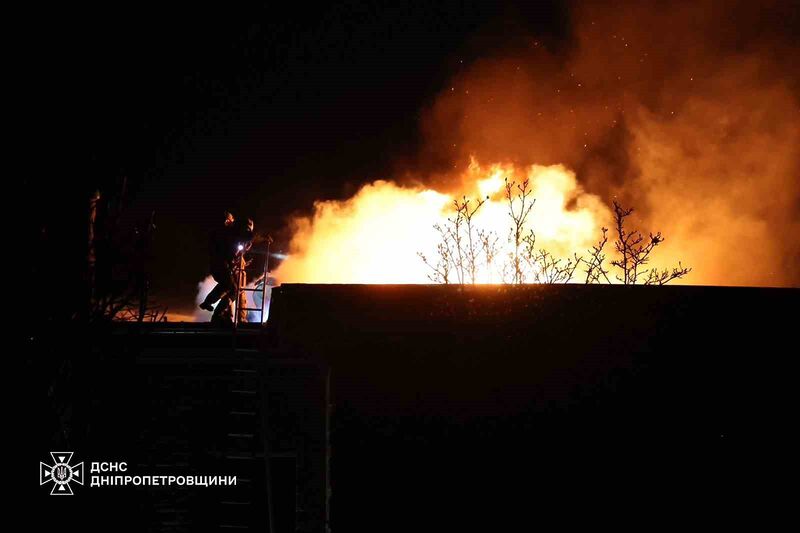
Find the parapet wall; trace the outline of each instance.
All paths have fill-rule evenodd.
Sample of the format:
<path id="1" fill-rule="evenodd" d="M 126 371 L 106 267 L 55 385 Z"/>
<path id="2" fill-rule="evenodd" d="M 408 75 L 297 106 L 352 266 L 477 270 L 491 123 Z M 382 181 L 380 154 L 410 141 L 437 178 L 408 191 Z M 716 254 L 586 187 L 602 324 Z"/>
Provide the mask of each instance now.
<path id="1" fill-rule="evenodd" d="M 749 410 L 755 400 L 746 393 L 760 386 L 755 377 L 765 373 L 778 380 L 772 373 L 790 362 L 785 348 L 793 344 L 793 312 L 800 301 L 800 290 L 674 286 L 644 287 L 563 285 L 515 287 L 511 286 L 329 285 L 284 285 L 273 290 L 269 336 L 283 352 L 323 358 L 334 368 L 332 387 L 334 396 L 368 409 L 435 412 L 446 416 L 570 408 L 598 408 L 597 401 L 615 403 L 614 412 L 649 410 L 649 418 L 692 412 L 685 422 L 696 419 L 703 408 L 723 417 L 738 405 Z"/>

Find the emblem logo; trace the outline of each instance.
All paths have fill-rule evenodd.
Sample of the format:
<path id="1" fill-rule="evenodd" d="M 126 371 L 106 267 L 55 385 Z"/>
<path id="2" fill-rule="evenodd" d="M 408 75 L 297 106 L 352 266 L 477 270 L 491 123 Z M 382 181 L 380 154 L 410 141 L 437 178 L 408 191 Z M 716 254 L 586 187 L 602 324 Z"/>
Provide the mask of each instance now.
<path id="1" fill-rule="evenodd" d="M 40 461 L 40 486 L 49 483 L 54 483 L 50 495 L 74 495 L 70 485 L 73 482 L 80 485 L 84 485 L 84 466 L 83 462 L 72 465 L 70 463 L 74 452 L 50 452 L 53 462 L 52 466 Z"/>

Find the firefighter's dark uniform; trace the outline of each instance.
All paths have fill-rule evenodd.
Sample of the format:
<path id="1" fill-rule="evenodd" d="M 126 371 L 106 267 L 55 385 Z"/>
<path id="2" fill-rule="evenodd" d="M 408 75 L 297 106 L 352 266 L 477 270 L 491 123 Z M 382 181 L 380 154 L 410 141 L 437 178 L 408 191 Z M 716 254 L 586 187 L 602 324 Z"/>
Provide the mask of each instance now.
<path id="1" fill-rule="evenodd" d="M 211 306 L 221 299 L 226 297 L 235 290 L 236 282 L 232 268 L 232 263 L 236 256 L 237 249 L 236 228 L 236 223 L 224 226 L 216 231 L 211 236 L 209 249 L 210 273 L 217 284 L 206 297 L 201 307 Z"/>
<path id="2" fill-rule="evenodd" d="M 217 284 L 207 297 L 201 306 L 206 309 L 218 300 L 221 301 L 214 310 L 212 317 L 212 323 L 232 323 L 233 317 L 231 308 L 236 289 L 238 272 L 236 268 L 240 263 L 241 255 L 248 251 L 252 245 L 254 238 L 252 227 L 252 221 L 242 222 L 238 221 L 224 227 L 223 231 L 212 238 L 211 273 Z M 247 322 L 247 313 L 244 309 L 247 305 L 246 293 L 242 292 L 238 304 L 239 322 Z M 241 285 L 246 286 L 245 273 L 241 272 Z"/>

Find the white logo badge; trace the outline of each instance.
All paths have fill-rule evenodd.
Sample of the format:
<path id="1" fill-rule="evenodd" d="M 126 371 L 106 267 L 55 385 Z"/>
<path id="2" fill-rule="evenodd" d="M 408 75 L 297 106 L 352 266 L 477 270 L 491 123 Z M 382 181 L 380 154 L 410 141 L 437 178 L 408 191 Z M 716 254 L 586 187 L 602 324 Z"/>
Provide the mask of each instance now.
<path id="1" fill-rule="evenodd" d="M 54 464 L 50 465 L 40 461 L 40 486 L 50 482 L 54 483 L 50 495 L 74 495 L 70 486 L 71 481 L 83 486 L 84 472 L 84 467 L 83 462 L 73 465 L 69 464 L 73 456 L 73 452 L 50 452 Z"/>

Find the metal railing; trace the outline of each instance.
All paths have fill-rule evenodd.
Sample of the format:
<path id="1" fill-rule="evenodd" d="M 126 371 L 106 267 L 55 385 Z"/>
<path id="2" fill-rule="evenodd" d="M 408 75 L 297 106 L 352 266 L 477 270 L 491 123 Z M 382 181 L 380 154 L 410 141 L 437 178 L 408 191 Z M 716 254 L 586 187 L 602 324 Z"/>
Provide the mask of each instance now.
<path id="1" fill-rule="evenodd" d="M 264 264 L 263 271 L 255 280 L 252 287 L 247 287 L 246 270 L 247 263 L 244 252 L 239 256 L 239 264 L 236 269 L 236 295 L 233 304 L 233 312 L 234 330 L 238 329 L 240 322 L 242 322 L 242 316 L 246 317 L 246 313 L 251 312 L 255 312 L 259 313 L 260 323 L 264 324 L 266 309 L 267 291 L 269 276 L 270 240 L 268 239 L 265 247 L 262 251 L 254 247 L 247 253 L 255 255 L 264 255 Z M 256 293 L 261 292 L 261 307 L 240 307 L 242 300 L 242 296 L 248 292 L 253 293 L 254 299 Z"/>

